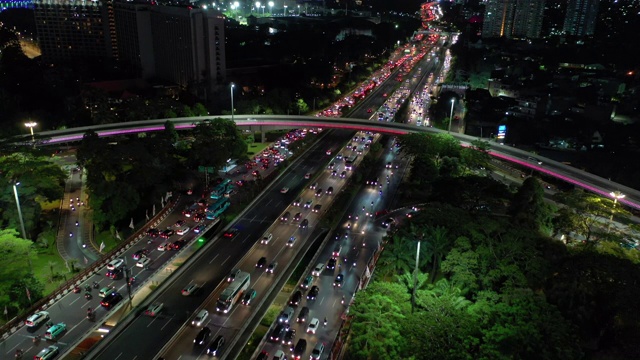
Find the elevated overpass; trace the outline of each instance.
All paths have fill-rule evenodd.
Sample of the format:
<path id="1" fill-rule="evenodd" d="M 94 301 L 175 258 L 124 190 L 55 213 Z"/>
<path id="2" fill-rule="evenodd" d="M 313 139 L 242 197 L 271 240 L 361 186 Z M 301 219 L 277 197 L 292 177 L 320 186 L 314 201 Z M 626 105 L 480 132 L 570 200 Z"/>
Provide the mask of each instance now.
<path id="1" fill-rule="evenodd" d="M 640 191 L 622 185 L 559 162 L 538 155 L 534 156 L 543 164 L 530 160 L 531 153 L 512 147 L 489 141 L 490 154 L 498 158 L 524 166 L 583 188 L 608 198 L 613 199 L 611 192 L 616 191 L 622 192 L 626 197 L 617 201 L 640 210 Z M 333 118 L 309 116 L 285 115 L 235 115 L 234 120 L 237 126 L 255 131 L 267 131 L 275 129 L 282 129 L 314 127 L 369 131 L 395 135 L 402 135 L 410 133 L 445 133 L 445 131 L 430 127 L 418 127 L 414 125 L 389 122 L 383 122 L 352 118 Z M 99 125 L 41 132 L 36 134 L 36 141 L 38 146 L 49 145 L 81 141 L 86 131 L 94 131 L 101 137 L 109 137 L 147 132 L 162 131 L 167 120 L 172 122 L 177 130 L 187 130 L 193 128 L 200 122 L 218 118 L 231 119 L 231 116 L 201 116 L 150 120 Z M 450 134 L 466 146 L 478 138 L 456 133 Z M 19 140 L 25 143 L 30 141 L 30 137 L 26 136 Z"/>

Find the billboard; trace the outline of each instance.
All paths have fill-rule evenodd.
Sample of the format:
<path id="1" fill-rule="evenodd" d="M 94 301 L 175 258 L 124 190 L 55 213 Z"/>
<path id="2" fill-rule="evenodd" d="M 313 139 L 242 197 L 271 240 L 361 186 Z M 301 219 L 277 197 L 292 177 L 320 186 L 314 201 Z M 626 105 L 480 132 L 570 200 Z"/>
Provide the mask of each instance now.
<path id="1" fill-rule="evenodd" d="M 504 139 L 506 136 L 506 132 L 507 128 L 506 125 L 499 125 L 498 128 L 497 139 Z"/>

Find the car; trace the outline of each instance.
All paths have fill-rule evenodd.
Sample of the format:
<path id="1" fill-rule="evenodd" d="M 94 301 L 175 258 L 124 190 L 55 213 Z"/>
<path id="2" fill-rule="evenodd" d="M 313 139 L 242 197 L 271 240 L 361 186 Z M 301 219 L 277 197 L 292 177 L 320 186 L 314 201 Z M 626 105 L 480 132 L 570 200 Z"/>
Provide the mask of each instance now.
<path id="1" fill-rule="evenodd" d="M 342 173 L 340 175 L 341 178 L 346 178 L 347 171 L 346 173 L 346 171 L 342 171 Z"/>
<path id="2" fill-rule="evenodd" d="M 288 303 L 291 306 L 298 306 L 302 298 L 302 292 L 299 290 L 297 290 L 291 297 Z"/>
<path id="3" fill-rule="evenodd" d="M 295 236 L 291 236 L 287 242 L 286 245 L 288 247 L 293 247 L 297 239 Z"/>
<path id="4" fill-rule="evenodd" d="M 170 247 L 170 242 L 166 242 L 158 245 L 157 250 L 160 251 L 164 251 L 169 249 Z"/>
<path id="5" fill-rule="evenodd" d="M 311 173 L 306 173 L 304 176 L 305 179 L 310 179 L 311 175 Z"/>
<path id="6" fill-rule="evenodd" d="M 315 196 L 317 197 L 321 197 L 323 193 L 323 189 L 322 188 L 318 188 L 317 190 L 316 188 Z"/>
<path id="7" fill-rule="evenodd" d="M 50 326 L 46 331 L 44 335 L 44 338 L 50 340 L 54 340 L 64 332 L 65 332 L 67 327 L 65 323 L 60 322 L 60 323 Z"/>
<path id="8" fill-rule="evenodd" d="M 299 212 L 295 214 L 293 218 L 294 223 L 295 222 L 300 221 L 301 217 L 301 213 Z"/>
<path id="9" fill-rule="evenodd" d="M 309 323 L 306 332 L 309 333 L 315 334 L 318 328 L 319 323 L 319 319 L 317 318 L 313 318 Z"/>
<path id="10" fill-rule="evenodd" d="M 268 273 L 269 273 L 273 274 L 276 267 L 277 267 L 278 263 L 277 261 L 274 261 L 267 267 L 265 271 Z"/>
<path id="11" fill-rule="evenodd" d="M 317 204 L 313 207 L 312 212 L 317 213 L 319 213 L 321 209 L 322 205 L 321 204 Z"/>
<path id="12" fill-rule="evenodd" d="M 163 231 L 160 236 L 164 238 L 168 238 L 175 234 L 174 230 L 170 229 L 167 229 Z"/>
<path id="13" fill-rule="evenodd" d="M 151 228 L 147 230 L 146 234 L 151 237 L 154 238 L 158 237 L 160 235 L 160 231 L 158 229 L 154 228 Z"/>
<path id="14" fill-rule="evenodd" d="M 163 308 L 163 303 L 159 302 L 154 302 L 148 306 L 144 313 L 145 315 L 153 317 L 160 313 Z"/>
<path id="15" fill-rule="evenodd" d="M 287 358 L 283 350 L 277 350 L 274 354 L 272 360 L 287 360 Z M 286 338 L 286 335 L 285 336 Z"/>
<path id="16" fill-rule="evenodd" d="M 316 300 L 317 296 L 319 292 L 319 287 L 315 285 L 313 286 L 312 286 L 308 294 L 307 295 L 307 300 Z"/>
<path id="17" fill-rule="evenodd" d="M 343 274 L 338 274 L 335 278 L 333 284 L 334 287 L 341 287 L 343 282 L 344 278 Z"/>
<path id="18" fill-rule="evenodd" d="M 269 358 L 269 354 L 268 352 L 263 350 L 258 356 L 256 359 L 257 360 L 268 360 Z"/>
<path id="19" fill-rule="evenodd" d="M 170 249 L 176 251 L 181 249 L 186 243 L 186 241 L 184 240 L 176 240 L 178 241 L 174 241 L 170 246 Z"/>
<path id="20" fill-rule="evenodd" d="M 185 220 L 178 220 L 174 225 L 175 228 L 179 228 L 183 226 L 186 223 Z"/>
<path id="21" fill-rule="evenodd" d="M 314 279 L 312 275 L 310 275 L 306 277 L 301 284 L 300 287 L 304 289 L 308 289 L 311 285 L 312 284 Z"/>
<path id="22" fill-rule="evenodd" d="M 189 232 L 190 228 L 191 227 L 186 226 L 184 226 L 180 228 L 176 231 L 176 234 L 181 236 L 184 235 Z"/>
<path id="23" fill-rule="evenodd" d="M 280 191 L 280 193 L 284 194 L 288 193 L 289 189 L 288 187 L 283 187 Z"/>
<path id="24" fill-rule="evenodd" d="M 257 268 L 262 268 L 266 265 L 267 261 L 266 257 L 261 257 L 257 262 L 255 266 Z"/>
<path id="25" fill-rule="evenodd" d="M 185 296 L 189 296 L 195 294 L 198 288 L 198 284 L 194 283 L 188 285 L 181 290 L 182 295 Z"/>
<path id="26" fill-rule="evenodd" d="M 307 228 L 309 223 L 308 219 L 304 219 L 300 224 L 299 227 L 303 229 L 306 229 Z"/>
<path id="27" fill-rule="evenodd" d="M 120 258 L 118 258 L 111 261 L 107 264 L 107 269 L 109 270 L 113 270 L 120 267 L 124 264 L 124 260 Z"/>
<path id="28" fill-rule="evenodd" d="M 318 185 L 318 183 L 316 182 L 312 184 L 311 184 L 309 188 L 312 189 L 316 189 Z"/>
<path id="29" fill-rule="evenodd" d="M 201 224 L 197 226 L 193 229 L 194 233 L 196 233 L 198 234 L 202 232 L 206 229 L 206 226 L 203 224 Z"/>
<path id="30" fill-rule="evenodd" d="M 341 153 L 337 155 L 336 158 L 338 160 L 342 160 L 344 158 L 343 153 L 342 155 Z"/>
<path id="31" fill-rule="evenodd" d="M 102 306 L 108 309 L 113 307 L 114 306 L 123 299 L 122 295 L 116 292 L 113 292 L 105 296 L 101 302 Z"/>
<path id="32" fill-rule="evenodd" d="M 254 289 L 250 289 L 246 291 L 243 293 L 242 304 L 247 306 L 251 304 L 252 300 L 257 296 L 257 291 Z"/>
<path id="33" fill-rule="evenodd" d="M 297 198 L 292 204 L 294 206 L 300 206 L 301 204 L 301 198 Z"/>
<path id="34" fill-rule="evenodd" d="M 194 339 L 194 344 L 199 345 L 203 345 L 205 341 L 209 338 L 211 334 L 211 330 L 207 327 L 203 327 L 199 332 Z"/>
<path id="35" fill-rule="evenodd" d="M 280 314 L 278 318 L 278 322 L 288 324 L 292 318 L 294 313 L 294 308 L 290 306 L 287 306 Z"/>
<path id="36" fill-rule="evenodd" d="M 285 345 L 292 345 L 294 341 L 295 337 L 296 331 L 295 329 L 289 328 L 286 332 L 283 338 L 282 339 L 282 344 Z"/>
<path id="37" fill-rule="evenodd" d="M 207 310 L 203 309 L 198 312 L 195 318 L 191 321 L 192 326 L 200 327 L 204 324 L 209 315 L 209 313 Z"/>
<path id="38" fill-rule="evenodd" d="M 332 252 L 332 257 L 336 257 L 336 258 L 340 256 L 340 253 L 342 249 L 342 246 L 339 244 L 335 246 Z"/>
<path id="39" fill-rule="evenodd" d="M 116 280 L 120 279 L 123 277 L 122 270 L 120 269 L 115 269 L 113 270 L 109 270 L 105 275 L 109 278 Z"/>
<path id="40" fill-rule="evenodd" d="M 305 322 L 306 322 L 307 319 L 309 314 L 309 308 L 305 306 L 305 307 L 302 308 L 296 320 L 298 323 Z"/>
<path id="41" fill-rule="evenodd" d="M 34 328 L 39 326 L 43 323 L 50 319 L 50 316 L 48 312 L 44 311 L 39 311 L 32 315 L 26 319 L 25 324 L 27 327 Z"/>
<path id="42" fill-rule="evenodd" d="M 286 212 L 280 217 L 280 221 L 283 222 L 285 222 L 289 220 L 290 216 L 290 212 L 286 211 L 288 212 Z"/>
<path id="43" fill-rule="evenodd" d="M 330 188 L 327 188 L 326 194 L 328 195 L 332 195 L 334 190 L 334 188 L 332 187 L 328 187 Z"/>
<path id="44" fill-rule="evenodd" d="M 151 259 L 149 257 L 145 257 L 136 262 L 136 267 L 144 268 L 151 263 Z"/>
<path id="45" fill-rule="evenodd" d="M 332 162 L 328 165 L 328 169 L 333 170 L 335 166 L 335 164 L 336 163 Z"/>
<path id="46" fill-rule="evenodd" d="M 307 343 L 305 339 L 299 339 L 292 351 L 295 360 L 301 359 L 301 356 L 304 355 L 305 351 L 306 351 Z"/>
<path id="47" fill-rule="evenodd" d="M 338 176 L 337 175 L 337 171 L 335 170 L 334 170 L 331 172 L 331 176 L 334 177 Z"/>
<path id="48" fill-rule="evenodd" d="M 227 238 L 232 238 L 236 236 L 239 232 L 240 231 L 236 228 L 232 228 L 224 232 L 223 236 Z"/>
<path id="49" fill-rule="evenodd" d="M 324 345 L 322 342 L 318 342 L 312 351 L 310 358 L 310 360 L 319 360 L 324 350 Z"/>
<path id="50" fill-rule="evenodd" d="M 392 226 L 395 222 L 395 219 L 390 217 L 390 218 L 383 220 L 381 224 L 383 228 L 388 228 Z"/>
<path id="51" fill-rule="evenodd" d="M 391 169 L 392 168 L 392 164 L 391 162 L 387 162 L 386 167 L 387 169 Z"/>
<path id="52" fill-rule="evenodd" d="M 316 276 L 320 276 L 323 271 L 325 267 L 325 264 L 323 263 L 318 263 L 312 272 L 312 275 Z"/>
<path id="53" fill-rule="evenodd" d="M 273 329 L 270 334 L 269 336 L 269 340 L 273 342 L 280 342 L 284 335 L 287 329 L 287 327 L 282 323 L 278 323 Z"/>
<path id="54" fill-rule="evenodd" d="M 99 290 L 99 296 L 103 298 L 115 290 L 115 288 L 111 287 L 104 287 Z"/>
<path id="55" fill-rule="evenodd" d="M 231 271 L 227 278 L 227 282 L 231 283 L 231 282 L 235 281 L 236 277 L 240 274 L 241 270 L 236 268 Z"/>
<path id="56" fill-rule="evenodd" d="M 383 93 L 383 97 L 387 98 L 386 97 L 389 95 L 387 93 Z"/>
<path id="57" fill-rule="evenodd" d="M 133 260 L 139 260 L 144 257 L 148 255 L 149 251 L 150 250 L 143 249 L 135 252 L 134 253 L 132 256 Z"/>
<path id="58" fill-rule="evenodd" d="M 46 347 L 40 351 L 37 355 L 34 356 L 34 360 L 50 360 L 55 358 L 59 353 L 59 348 L 56 346 L 52 345 L 47 347 Z"/>
<path id="59" fill-rule="evenodd" d="M 377 179 L 368 180 L 367 179 L 366 184 L 372 186 L 377 186 L 379 183 L 379 178 L 375 178 Z"/>
<path id="60" fill-rule="evenodd" d="M 326 268 L 329 270 L 334 270 L 337 262 L 336 260 L 337 259 L 332 257 L 332 258 L 329 259 Z"/>
<path id="61" fill-rule="evenodd" d="M 223 348 L 225 343 L 225 339 L 222 335 L 218 335 L 209 345 L 206 351 L 207 355 L 214 356 L 219 356 L 221 353 L 222 348 Z"/>
<path id="62" fill-rule="evenodd" d="M 261 244 L 267 244 L 272 240 L 273 236 L 271 233 L 267 233 L 262 237 L 261 242 Z"/>
<path id="63" fill-rule="evenodd" d="M 311 200 L 309 200 L 305 202 L 304 207 L 305 208 L 311 208 L 311 207 L 313 203 L 313 201 Z"/>
<path id="64" fill-rule="evenodd" d="M 333 152 L 333 151 L 332 149 L 328 149 L 326 152 L 326 155 L 330 156 Z"/>

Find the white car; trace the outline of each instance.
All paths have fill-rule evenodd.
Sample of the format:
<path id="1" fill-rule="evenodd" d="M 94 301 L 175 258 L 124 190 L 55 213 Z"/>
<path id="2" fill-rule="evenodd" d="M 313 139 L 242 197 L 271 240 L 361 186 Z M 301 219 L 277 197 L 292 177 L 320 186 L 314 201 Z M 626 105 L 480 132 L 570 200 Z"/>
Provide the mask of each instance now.
<path id="1" fill-rule="evenodd" d="M 196 283 L 188 285 L 184 288 L 183 288 L 181 292 L 183 296 L 188 296 L 194 293 L 198 288 L 198 284 L 194 284 Z"/>
<path id="2" fill-rule="evenodd" d="M 141 268 L 145 268 L 149 263 L 150 265 L 151 259 L 148 257 L 144 257 L 137 261 L 136 266 Z"/>
<path id="3" fill-rule="evenodd" d="M 113 260 L 107 264 L 107 269 L 109 270 L 113 270 L 117 268 L 118 268 L 124 264 L 124 260 L 120 258 L 118 258 Z"/>
<path id="4" fill-rule="evenodd" d="M 203 309 L 203 310 L 200 311 L 192 321 L 191 324 L 194 326 L 198 327 L 202 326 L 205 321 L 208 317 L 209 315 L 208 311 Z"/>
<path id="5" fill-rule="evenodd" d="M 312 272 L 312 275 L 315 276 L 320 276 L 323 271 L 325 267 L 325 264 L 323 263 L 318 263 Z"/>
<path id="6" fill-rule="evenodd" d="M 25 321 L 25 325 L 28 327 L 36 327 L 50 318 L 49 313 L 44 311 L 41 311 L 36 313 L 31 316 Z"/>
<path id="7" fill-rule="evenodd" d="M 284 194 L 288 193 L 289 189 L 288 187 L 284 187 L 279 191 Z"/>
<path id="8" fill-rule="evenodd" d="M 313 318 L 309 323 L 308 327 L 306 332 L 309 333 L 315 334 L 318 328 L 319 323 L 319 319 L 317 318 Z"/>
<path id="9" fill-rule="evenodd" d="M 177 235 L 184 235 L 189 232 L 190 228 L 191 227 L 185 226 L 177 230 Z"/>
<path id="10" fill-rule="evenodd" d="M 267 244 L 272 240 L 273 236 L 271 233 L 268 233 L 264 235 L 261 240 L 261 244 Z"/>

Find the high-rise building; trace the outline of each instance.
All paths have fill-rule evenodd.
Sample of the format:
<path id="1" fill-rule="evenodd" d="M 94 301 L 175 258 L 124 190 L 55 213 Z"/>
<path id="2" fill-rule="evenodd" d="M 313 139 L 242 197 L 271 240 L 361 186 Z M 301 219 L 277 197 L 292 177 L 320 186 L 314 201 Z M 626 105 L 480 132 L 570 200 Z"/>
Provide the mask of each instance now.
<path id="1" fill-rule="evenodd" d="M 544 0 L 488 0 L 486 3 L 482 37 L 486 38 L 499 37 L 514 38 L 539 38 L 540 36 L 544 11 Z"/>
<path id="2" fill-rule="evenodd" d="M 119 56 L 121 61 L 135 69 L 137 74 L 144 78 L 149 78 L 155 76 L 155 62 L 151 29 L 151 13 L 149 4 L 122 2 L 116 2 L 114 5 L 117 45 Z"/>
<path id="3" fill-rule="evenodd" d="M 569 0 L 567 6 L 566 15 L 563 29 L 566 34 L 577 36 L 589 36 L 594 34 L 595 27 L 599 8 L 599 0 Z"/>
<path id="4" fill-rule="evenodd" d="M 113 11 L 111 2 L 70 0 L 35 0 L 33 4 L 38 38 L 42 53 L 43 61 L 48 62 L 55 62 L 93 58 L 117 58 L 117 50 L 115 46 L 115 35 L 113 25 Z"/>

